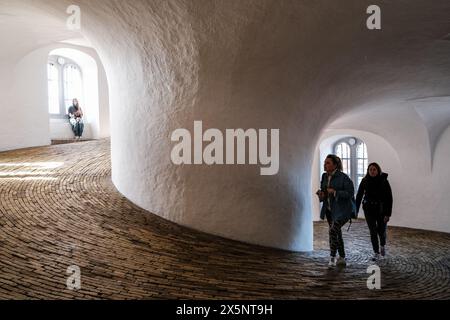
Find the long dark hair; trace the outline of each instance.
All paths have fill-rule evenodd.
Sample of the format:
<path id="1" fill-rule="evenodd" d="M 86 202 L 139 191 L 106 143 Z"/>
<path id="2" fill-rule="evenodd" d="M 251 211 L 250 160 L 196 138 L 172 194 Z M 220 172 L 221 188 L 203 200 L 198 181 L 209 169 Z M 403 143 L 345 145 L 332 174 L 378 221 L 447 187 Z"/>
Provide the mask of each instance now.
<path id="1" fill-rule="evenodd" d="M 337 170 L 342 172 L 343 170 L 342 160 L 337 156 L 332 154 L 331 154 L 327 156 L 326 159 L 330 159 L 333 163 L 334 164 L 336 165 L 337 169 Z"/>
<path id="2" fill-rule="evenodd" d="M 369 171 L 370 167 L 372 167 L 372 166 L 376 168 L 378 172 L 378 176 L 381 176 L 382 174 L 382 170 L 379 164 L 374 162 L 374 163 L 369 164 L 369 165 L 367 169 L 366 178 L 370 178 L 371 177 Z"/>
<path id="3" fill-rule="evenodd" d="M 72 104 L 74 108 L 78 111 L 80 107 L 79 102 L 77 98 L 75 98 L 72 100 Z M 76 100 L 76 105 L 75 103 Z"/>

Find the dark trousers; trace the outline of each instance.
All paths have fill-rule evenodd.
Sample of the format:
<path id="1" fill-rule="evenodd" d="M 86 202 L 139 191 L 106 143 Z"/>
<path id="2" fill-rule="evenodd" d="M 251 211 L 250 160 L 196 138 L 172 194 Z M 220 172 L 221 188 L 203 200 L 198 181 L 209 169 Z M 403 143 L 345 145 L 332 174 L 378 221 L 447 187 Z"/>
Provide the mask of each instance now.
<path id="1" fill-rule="evenodd" d="M 82 137 L 84 129 L 84 123 L 80 122 L 78 122 L 74 125 L 72 125 L 72 129 L 76 137 Z"/>
<path id="2" fill-rule="evenodd" d="M 387 223 L 383 222 L 385 217 L 381 214 L 379 209 L 375 206 L 367 205 L 364 209 L 366 221 L 369 229 L 370 233 L 371 240 L 374 252 L 376 253 L 380 253 L 380 245 L 385 247 L 386 241 Z"/>
<path id="3" fill-rule="evenodd" d="M 330 253 L 331 257 L 336 257 L 336 253 L 339 252 L 339 257 L 345 258 L 345 248 L 343 239 L 342 234 L 342 227 L 349 221 L 347 220 L 336 221 L 331 218 L 331 212 L 327 210 L 326 216 L 329 226 L 329 233 Z"/>

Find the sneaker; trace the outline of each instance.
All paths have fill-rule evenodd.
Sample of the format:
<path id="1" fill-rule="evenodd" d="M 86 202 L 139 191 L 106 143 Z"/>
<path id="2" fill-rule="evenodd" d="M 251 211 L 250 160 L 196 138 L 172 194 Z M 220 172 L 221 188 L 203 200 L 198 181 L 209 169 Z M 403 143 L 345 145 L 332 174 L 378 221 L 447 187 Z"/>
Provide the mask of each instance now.
<path id="1" fill-rule="evenodd" d="M 347 259 L 345 258 L 340 257 L 337 262 L 337 265 L 341 267 L 346 267 L 347 265 Z"/>
<path id="2" fill-rule="evenodd" d="M 375 253 L 372 259 L 373 262 L 374 260 L 374 262 L 379 260 L 380 258 L 380 254 L 379 253 Z"/>
<path id="3" fill-rule="evenodd" d="M 330 260 L 328 266 L 331 267 L 335 267 L 336 265 L 336 258 L 334 257 L 330 257 Z"/>
<path id="4" fill-rule="evenodd" d="M 386 253 L 385 247 L 383 245 L 381 248 L 381 256 L 384 257 L 385 257 Z"/>

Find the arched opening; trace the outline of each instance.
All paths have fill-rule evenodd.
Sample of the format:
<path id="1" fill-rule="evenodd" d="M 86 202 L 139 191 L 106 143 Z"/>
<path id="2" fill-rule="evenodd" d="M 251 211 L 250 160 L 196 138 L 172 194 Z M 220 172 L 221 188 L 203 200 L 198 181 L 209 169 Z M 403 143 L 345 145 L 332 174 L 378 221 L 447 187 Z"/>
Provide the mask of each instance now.
<path id="1" fill-rule="evenodd" d="M 401 176 L 402 169 L 398 155 L 396 151 L 390 143 L 382 136 L 366 131 L 351 129 L 340 129 L 328 128 L 322 135 L 317 146 L 313 163 L 312 180 L 312 186 L 313 190 L 317 190 L 320 184 L 320 180 L 323 172 L 323 162 L 328 154 L 335 154 L 342 158 L 344 166 L 344 171 L 351 178 L 354 183 L 356 193 L 361 182 L 367 171 L 368 164 L 372 162 L 378 162 L 386 173 L 392 173 L 390 181 L 395 192 L 399 191 L 399 175 Z M 320 205 L 314 195 L 312 201 L 313 221 L 320 221 Z M 360 213 L 359 218 L 364 218 L 364 215 Z M 395 215 L 393 220 L 395 221 Z"/>
<path id="2" fill-rule="evenodd" d="M 109 134 L 109 125 L 108 106 L 101 105 L 101 98 L 105 99 L 108 94 L 107 89 L 107 84 L 103 83 L 106 79 L 105 77 L 99 77 L 99 67 L 95 58 L 88 54 L 79 50 L 72 48 L 58 48 L 49 53 L 47 64 L 48 74 L 48 109 L 50 121 L 50 135 L 52 141 L 71 140 L 74 136 L 68 118 L 68 110 L 72 103 L 73 99 L 77 99 L 79 102 L 84 114 L 84 123 L 85 131 L 83 137 L 86 139 L 97 139 Z"/>
<path id="3" fill-rule="evenodd" d="M 49 107 L 50 118 L 65 118 L 67 114 L 67 106 L 69 106 L 74 98 L 78 99 L 83 106 L 84 104 L 83 76 L 81 67 L 74 61 L 70 59 L 55 55 L 50 55 L 48 63 L 48 85 Z"/>
<path id="4" fill-rule="evenodd" d="M 368 162 L 378 162 L 384 172 L 388 173 L 394 197 L 394 204 L 390 225 L 394 226 L 445 232 L 449 232 L 449 212 L 443 209 L 448 205 L 448 198 L 445 194 L 447 183 L 445 177 L 449 167 L 443 164 L 448 162 L 448 142 L 449 137 L 445 130 L 448 126 L 448 98 L 441 97 L 415 100 L 393 104 L 380 105 L 356 110 L 343 115 L 328 125 L 319 141 L 312 179 L 314 189 L 318 187 L 318 177 L 322 169 L 320 149 L 325 145 L 329 145 L 327 152 L 331 152 L 333 145 L 351 137 L 359 139 L 366 143 L 368 152 Z M 314 220 L 319 220 L 318 212 L 320 208 L 317 200 L 313 198 L 313 212 Z M 360 218 L 365 217 L 360 210 Z"/>

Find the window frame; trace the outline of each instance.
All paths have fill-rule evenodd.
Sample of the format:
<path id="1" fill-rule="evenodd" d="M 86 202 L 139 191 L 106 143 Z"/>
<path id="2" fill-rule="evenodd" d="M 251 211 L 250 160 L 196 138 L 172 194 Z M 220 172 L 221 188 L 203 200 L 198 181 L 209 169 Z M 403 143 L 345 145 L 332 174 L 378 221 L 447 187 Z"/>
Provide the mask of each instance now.
<path id="1" fill-rule="evenodd" d="M 356 139 L 355 150 L 355 165 L 356 169 L 355 180 L 356 184 L 355 185 L 356 188 L 355 193 L 359 187 L 360 183 L 359 182 L 359 177 L 361 177 L 361 182 L 363 177 L 364 178 L 367 173 L 367 169 L 369 164 L 368 151 L 368 149 L 367 144 L 362 141 L 363 140 Z M 358 156 L 358 148 L 362 145 L 365 149 L 363 152 L 363 159 Z M 361 159 L 363 162 L 363 166 L 362 164 L 363 169 L 361 173 L 358 172 L 358 163 Z M 365 154 L 366 157 L 364 157 Z"/>
<path id="2" fill-rule="evenodd" d="M 47 84 L 48 104 L 48 111 L 51 117 L 52 116 L 57 116 L 59 115 L 61 111 L 60 94 L 60 73 L 58 64 L 53 61 L 48 61 L 47 66 Z M 54 113 L 51 112 L 50 103 L 51 105 L 50 96 L 51 98 L 50 89 L 50 83 L 51 81 L 55 81 L 55 79 L 51 79 L 52 74 L 50 73 L 54 70 L 50 70 L 52 69 L 56 70 L 56 82 L 57 80 L 56 86 L 58 91 L 57 94 L 57 100 L 58 110 L 59 110 L 58 114 Z"/>
<path id="3" fill-rule="evenodd" d="M 68 58 L 60 56 L 55 55 L 51 55 L 48 59 L 47 64 L 47 69 L 49 64 L 53 64 L 58 70 L 58 77 L 59 85 L 58 83 L 59 91 L 59 114 L 54 114 L 50 113 L 50 101 L 48 101 L 47 109 L 49 113 L 51 119 L 67 119 L 69 106 L 65 106 L 65 78 L 64 71 L 67 66 L 74 66 L 78 69 L 80 73 L 81 83 L 81 88 L 83 97 L 77 97 L 82 103 L 84 96 L 84 85 L 83 72 L 81 67 L 74 61 Z M 49 77 L 48 70 L 47 73 L 47 89 L 49 95 L 49 86 L 48 88 Z M 60 58 L 64 59 L 65 63 L 61 65 L 58 60 Z"/>
<path id="4" fill-rule="evenodd" d="M 355 187 L 355 195 L 357 192 L 359 187 L 359 183 L 358 178 L 361 177 L 365 177 L 367 168 L 369 162 L 369 155 L 368 148 L 366 143 L 360 139 L 353 137 L 347 137 L 337 140 L 333 145 L 333 150 L 334 154 L 338 155 L 337 150 L 338 146 L 342 144 L 347 144 L 350 148 L 350 173 L 349 177 L 351 178 L 354 183 Z M 359 158 L 357 153 L 359 145 L 365 145 L 365 152 L 366 158 Z M 358 160 L 363 160 L 363 171 L 360 173 L 358 170 Z M 367 166 L 364 167 L 364 164 L 367 164 Z M 363 154 L 364 157 L 364 151 Z"/>
<path id="5" fill-rule="evenodd" d="M 349 155 L 346 157 L 340 156 L 342 163 L 344 164 L 345 161 L 348 161 L 349 166 L 348 164 L 347 168 L 348 168 L 350 172 L 349 173 L 345 172 L 343 172 L 347 174 L 351 177 L 352 176 L 354 172 L 352 164 L 352 148 L 351 144 L 346 141 L 342 141 L 342 139 L 340 142 L 335 144 L 334 147 L 334 153 L 337 154 L 338 154 L 338 147 L 342 145 L 347 149 L 348 148 Z"/>

